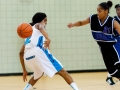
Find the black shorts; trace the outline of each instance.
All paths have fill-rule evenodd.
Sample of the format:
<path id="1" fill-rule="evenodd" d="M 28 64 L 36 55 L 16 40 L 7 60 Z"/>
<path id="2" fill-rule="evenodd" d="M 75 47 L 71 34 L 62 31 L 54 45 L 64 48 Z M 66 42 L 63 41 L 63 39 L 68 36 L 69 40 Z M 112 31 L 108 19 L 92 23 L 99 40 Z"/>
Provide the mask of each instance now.
<path id="1" fill-rule="evenodd" d="M 120 45 L 118 44 L 116 44 L 111 46 L 105 47 L 100 47 L 103 58 L 105 64 L 107 69 L 111 76 L 115 77 L 120 78 Z"/>

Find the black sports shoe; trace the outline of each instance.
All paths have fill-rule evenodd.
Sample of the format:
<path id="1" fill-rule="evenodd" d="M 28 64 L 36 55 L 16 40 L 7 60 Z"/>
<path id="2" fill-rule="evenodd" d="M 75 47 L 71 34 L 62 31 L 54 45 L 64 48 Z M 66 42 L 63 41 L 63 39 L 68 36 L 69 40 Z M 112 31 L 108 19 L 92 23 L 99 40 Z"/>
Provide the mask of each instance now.
<path id="1" fill-rule="evenodd" d="M 110 85 L 115 85 L 115 83 L 112 78 L 113 77 L 107 77 L 106 82 Z"/>

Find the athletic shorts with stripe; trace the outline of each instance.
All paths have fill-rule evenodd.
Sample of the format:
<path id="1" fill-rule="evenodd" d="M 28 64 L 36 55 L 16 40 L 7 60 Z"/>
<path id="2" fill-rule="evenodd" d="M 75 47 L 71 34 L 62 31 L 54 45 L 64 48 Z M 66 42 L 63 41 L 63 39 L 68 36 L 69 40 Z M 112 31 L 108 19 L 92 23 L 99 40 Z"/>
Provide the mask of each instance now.
<path id="1" fill-rule="evenodd" d="M 59 61 L 49 52 L 50 51 L 46 49 L 45 51 L 43 48 L 37 47 L 33 47 L 35 48 L 32 48 L 28 50 L 24 53 L 24 59 L 25 63 L 30 70 L 34 72 L 34 79 L 37 79 L 42 76 L 43 72 L 50 77 L 53 77 L 54 74 L 60 71 L 63 67 Z"/>

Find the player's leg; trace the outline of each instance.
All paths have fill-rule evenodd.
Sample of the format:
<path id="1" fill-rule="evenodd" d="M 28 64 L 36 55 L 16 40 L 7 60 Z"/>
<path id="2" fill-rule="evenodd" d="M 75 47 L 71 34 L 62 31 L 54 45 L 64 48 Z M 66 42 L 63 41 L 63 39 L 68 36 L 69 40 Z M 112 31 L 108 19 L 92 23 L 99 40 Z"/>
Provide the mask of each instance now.
<path id="1" fill-rule="evenodd" d="M 41 69 L 40 64 L 42 63 L 38 62 L 39 58 L 35 58 L 37 57 L 36 50 L 32 49 L 34 50 L 30 50 L 30 51 L 25 53 L 24 56 L 25 63 L 28 68 L 33 72 L 34 72 L 32 77 L 29 81 L 27 85 L 25 86 L 24 90 L 30 90 L 33 86 L 43 75 L 44 74 L 42 70 Z M 33 56 L 34 55 L 34 57 L 30 57 Z M 39 66 L 40 67 L 37 66 L 38 64 Z"/>
<path id="2" fill-rule="evenodd" d="M 119 42 L 114 45 L 113 46 L 111 53 L 112 58 L 114 62 L 114 64 L 116 67 L 118 71 L 114 74 L 116 75 L 112 75 L 115 77 L 119 79 L 120 81 L 120 42 Z"/>
<path id="3" fill-rule="evenodd" d="M 29 81 L 27 85 L 25 86 L 24 90 L 29 90 L 33 88 L 33 86 L 39 79 L 34 80 L 34 75 Z"/>
<path id="4" fill-rule="evenodd" d="M 112 76 L 108 73 L 108 75 L 106 79 L 106 82 L 110 85 L 114 85 L 115 83 L 113 80 Z"/>
<path id="5" fill-rule="evenodd" d="M 24 90 L 28 90 L 32 89 L 35 84 L 43 75 L 39 78 L 38 79 L 34 79 L 34 76 L 32 76 L 32 77 L 29 81 L 27 85 L 25 86 Z"/>
<path id="6" fill-rule="evenodd" d="M 112 76 L 109 74 L 109 71 L 106 79 L 106 82 L 110 85 L 114 85 L 115 83 L 113 80 Z M 100 49 L 101 54 L 103 55 L 102 53 L 103 49 L 102 51 L 101 47 L 99 47 Z M 105 56 L 104 60 L 106 58 Z M 108 60 L 109 60 L 109 59 L 108 58 Z"/>
<path id="7" fill-rule="evenodd" d="M 114 85 L 115 83 L 113 80 L 112 76 L 109 74 L 109 71 L 106 79 L 106 82 L 110 85 Z M 102 52 L 101 47 L 99 47 L 100 49 L 101 54 L 103 55 Z M 105 56 L 105 58 L 106 58 L 106 57 Z M 108 60 L 109 60 L 109 59 L 108 58 Z"/>
<path id="8" fill-rule="evenodd" d="M 24 90 L 28 90 L 32 89 L 35 84 L 44 74 L 39 68 L 34 68 L 33 70 L 34 74 L 33 75 L 26 86 L 25 86 Z M 31 68 L 30 67 L 30 69 L 31 69 Z"/>
<path id="9" fill-rule="evenodd" d="M 114 85 L 114 80 L 113 82 L 112 78 L 113 77 L 119 77 L 115 75 L 119 75 L 118 69 L 115 65 L 115 61 L 119 59 L 118 58 L 115 51 L 113 47 L 112 46 L 107 48 L 105 47 L 106 48 L 102 47 L 101 46 L 101 51 L 103 58 L 104 62 L 109 73 L 108 76 L 111 78 L 107 78 L 106 80 L 109 85 Z M 111 77 L 109 76 L 113 76 Z"/>
<path id="10" fill-rule="evenodd" d="M 58 72 L 56 73 L 63 77 L 66 82 L 74 89 L 72 90 L 79 90 L 76 84 L 73 80 L 72 78 L 68 73 L 68 72 L 63 69 Z"/>
<path id="11" fill-rule="evenodd" d="M 40 59 L 42 63 L 43 61 L 42 66 L 43 68 L 44 66 L 43 71 L 44 72 L 46 72 L 44 73 L 50 77 L 53 77 L 55 73 L 56 74 L 57 73 L 64 78 L 67 83 L 74 89 L 72 90 L 79 90 L 77 86 L 74 82 L 70 75 L 63 69 L 63 67 L 59 61 L 51 54 L 49 50 L 45 49 L 47 50 L 43 50 L 43 53 L 41 53 L 41 57 L 40 58 L 42 59 Z"/>

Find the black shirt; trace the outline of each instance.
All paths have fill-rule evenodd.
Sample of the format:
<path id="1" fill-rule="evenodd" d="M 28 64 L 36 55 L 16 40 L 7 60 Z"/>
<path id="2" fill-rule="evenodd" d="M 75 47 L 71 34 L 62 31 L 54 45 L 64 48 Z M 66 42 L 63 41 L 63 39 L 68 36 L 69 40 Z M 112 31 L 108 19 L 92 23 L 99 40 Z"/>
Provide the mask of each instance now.
<path id="1" fill-rule="evenodd" d="M 114 18 L 120 25 L 120 18 L 118 16 L 114 16 Z"/>
<path id="2" fill-rule="evenodd" d="M 90 16 L 90 24 L 93 37 L 96 41 L 97 41 L 98 45 L 103 46 L 109 46 L 110 44 L 110 46 L 116 43 L 117 42 L 116 35 L 116 31 L 113 26 L 114 18 L 113 18 L 109 16 L 108 16 L 104 22 L 104 23 L 101 24 L 100 20 L 98 19 L 97 14 L 94 14 Z"/>

